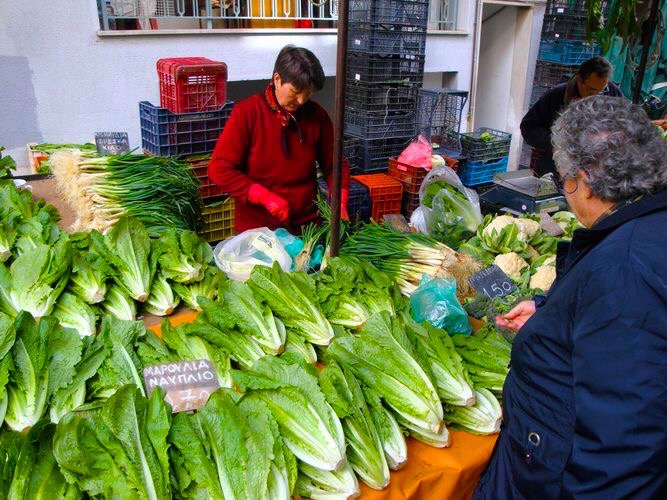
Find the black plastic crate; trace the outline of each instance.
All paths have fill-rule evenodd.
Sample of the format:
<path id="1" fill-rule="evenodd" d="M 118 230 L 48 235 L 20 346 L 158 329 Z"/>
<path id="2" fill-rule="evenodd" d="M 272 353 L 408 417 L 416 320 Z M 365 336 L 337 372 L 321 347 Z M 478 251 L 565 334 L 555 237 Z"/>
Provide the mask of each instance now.
<path id="1" fill-rule="evenodd" d="M 423 80 L 424 66 L 424 56 L 401 55 L 381 56 L 364 52 L 349 52 L 347 62 L 347 73 L 346 78 L 350 81 L 371 84 L 398 85 L 421 85 Z"/>
<path id="2" fill-rule="evenodd" d="M 406 147 L 413 137 L 374 139 L 367 140 L 354 138 L 347 135 L 345 141 L 357 139 L 357 156 L 354 160 L 354 163 L 349 159 L 351 166 L 355 167 L 357 173 L 373 173 L 386 172 L 388 169 L 388 159 L 399 155 Z"/>
<path id="3" fill-rule="evenodd" d="M 363 111 L 378 113 L 388 113 L 394 111 L 408 110 L 415 109 L 419 87 L 415 85 L 391 85 L 371 84 L 346 80 L 345 100 L 348 107 Z"/>
<path id="4" fill-rule="evenodd" d="M 587 38 L 586 24 L 587 20 L 585 16 L 571 15 L 545 15 L 543 20 L 542 33 L 542 38 L 558 38 L 568 40 L 581 41 L 585 41 Z"/>
<path id="5" fill-rule="evenodd" d="M 466 91 L 444 88 L 432 88 L 430 89 L 420 89 L 418 93 L 417 116 L 417 133 L 423 134 L 426 138 L 439 143 L 444 139 L 449 131 L 460 132 L 460 128 L 463 110 L 468 98 L 468 92 Z"/>
<path id="6" fill-rule="evenodd" d="M 532 89 L 530 103 L 530 107 L 534 106 L 537 102 L 548 90 L 548 88 L 540 85 L 534 84 Z"/>
<path id="7" fill-rule="evenodd" d="M 508 155 L 511 142 L 511 134 L 486 127 L 482 127 L 473 132 L 459 134 L 461 144 L 462 152 L 467 158 L 468 164 L 474 163 L 496 161 Z M 494 140 L 487 141 L 482 138 L 484 134 L 490 134 Z"/>
<path id="8" fill-rule="evenodd" d="M 398 24 L 413 26 L 417 26 L 426 28 L 428 21 L 429 0 L 351 0 L 349 3 L 349 22 L 356 22 Z"/>
<path id="9" fill-rule="evenodd" d="M 425 56 L 426 34 L 426 27 L 362 23 L 350 23 L 348 27 L 348 52 L 364 52 L 381 55 L 408 55 Z"/>
<path id="10" fill-rule="evenodd" d="M 229 101 L 218 111 L 187 113 L 174 113 L 165 108 L 157 107 L 146 101 L 139 103 L 142 140 L 142 146 L 145 151 L 155 156 L 168 156 L 185 155 L 212 152 L 219 137 L 231 113 L 234 103 Z"/>
<path id="11" fill-rule="evenodd" d="M 352 222 L 369 222 L 371 214 L 371 199 L 368 190 L 364 185 L 351 178 L 350 183 L 349 196 L 347 206 L 348 214 Z M 319 188 L 322 194 L 327 200 L 329 199 L 328 186 L 324 179 L 319 179 Z"/>
<path id="12" fill-rule="evenodd" d="M 415 112 L 377 114 L 365 112 L 346 107 L 344 121 L 344 127 L 345 133 L 362 139 L 379 139 L 411 136 L 415 134 Z"/>
<path id="13" fill-rule="evenodd" d="M 545 16 L 551 15 L 564 16 L 576 16 L 586 18 L 587 16 L 587 8 L 584 0 L 548 0 L 546 5 Z M 601 12 L 604 17 L 608 14 L 611 2 L 608 0 L 602 0 L 601 5 Z"/>
<path id="14" fill-rule="evenodd" d="M 560 84 L 568 82 L 578 71 L 578 66 L 574 65 L 567 65 L 552 63 L 544 61 L 537 61 L 535 70 L 534 85 L 546 89 L 550 89 Z"/>

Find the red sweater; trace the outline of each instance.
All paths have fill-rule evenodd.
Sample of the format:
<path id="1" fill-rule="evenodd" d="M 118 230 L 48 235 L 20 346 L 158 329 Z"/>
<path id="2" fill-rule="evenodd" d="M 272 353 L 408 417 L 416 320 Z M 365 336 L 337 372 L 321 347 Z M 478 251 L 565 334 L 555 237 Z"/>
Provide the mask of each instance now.
<path id="1" fill-rule="evenodd" d="M 317 195 L 316 170 L 315 161 L 320 165 L 325 179 L 329 182 L 332 174 L 333 154 L 333 126 L 328 114 L 319 104 L 309 100 L 295 115 L 304 142 L 300 142 L 299 135 L 293 123 L 287 129 L 288 155 L 283 149 L 281 142 L 281 122 L 260 93 L 240 102 L 235 106 L 229 119 L 217 142 L 208 169 L 209 178 L 235 199 L 235 228 L 237 233 L 253 228 L 265 226 L 274 229 L 281 226 L 298 233 L 301 226 L 317 219 L 317 211 L 314 201 Z M 250 185 L 258 183 L 283 198 L 289 203 L 290 215 L 288 223 L 283 225 L 262 206 L 248 203 L 248 193 Z M 349 165 L 343 161 L 342 186 L 349 190 Z"/>

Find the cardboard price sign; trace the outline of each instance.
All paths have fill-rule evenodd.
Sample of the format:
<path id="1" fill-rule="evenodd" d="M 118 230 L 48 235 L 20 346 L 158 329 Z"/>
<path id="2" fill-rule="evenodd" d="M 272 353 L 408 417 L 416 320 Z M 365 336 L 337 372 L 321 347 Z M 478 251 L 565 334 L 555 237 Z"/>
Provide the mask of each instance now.
<path id="1" fill-rule="evenodd" d="M 518 289 L 509 277 L 495 264 L 480 271 L 469 278 L 469 283 L 480 293 L 484 293 L 488 298 L 502 297 L 508 295 Z"/>
<path id="2" fill-rule="evenodd" d="M 543 230 L 550 236 L 558 237 L 564 234 L 564 232 L 560 225 L 545 211 L 540 211 L 540 225 Z"/>
<path id="3" fill-rule="evenodd" d="M 98 154 L 103 155 L 118 155 L 130 152 L 128 134 L 125 132 L 95 132 L 95 141 Z"/>
<path id="4" fill-rule="evenodd" d="M 144 380 L 148 398 L 156 387 L 162 388 L 166 392 L 165 401 L 172 405 L 172 413 L 194 410 L 204 405 L 212 393 L 220 387 L 216 371 L 210 360 L 195 360 L 151 365 L 144 368 Z"/>

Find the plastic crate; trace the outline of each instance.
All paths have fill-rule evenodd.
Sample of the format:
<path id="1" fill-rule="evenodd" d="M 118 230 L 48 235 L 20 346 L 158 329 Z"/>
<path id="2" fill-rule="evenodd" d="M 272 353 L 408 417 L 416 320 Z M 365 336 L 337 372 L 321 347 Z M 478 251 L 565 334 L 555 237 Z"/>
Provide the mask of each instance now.
<path id="1" fill-rule="evenodd" d="M 428 172 L 426 169 L 398 161 L 396 158 L 388 158 L 388 175 L 400 181 L 403 186 L 405 193 L 418 194 L 422 183 Z"/>
<path id="2" fill-rule="evenodd" d="M 346 105 L 357 110 L 375 113 L 389 113 L 393 111 L 402 111 L 415 109 L 417 101 L 418 89 L 418 85 L 393 85 L 371 84 L 349 80 L 346 83 L 345 95 Z"/>
<path id="3" fill-rule="evenodd" d="M 548 0 L 546 8 L 545 15 L 576 16 L 586 18 L 587 14 L 586 3 L 582 0 L 577 1 L 569 0 Z M 608 13 L 611 2 L 608 0 L 602 0 L 600 5 L 602 14 L 605 15 Z"/>
<path id="4" fill-rule="evenodd" d="M 365 222 L 369 221 L 371 214 L 371 198 L 368 190 L 364 185 L 351 178 L 350 183 L 349 195 L 347 207 L 349 217 L 352 222 Z M 328 187 L 325 179 L 320 179 L 319 186 L 321 192 L 323 196 L 329 199 Z"/>
<path id="5" fill-rule="evenodd" d="M 587 41 L 587 35 L 586 28 L 587 20 L 586 16 L 574 15 L 551 14 L 544 16 L 542 28 L 542 38 L 548 38 L 569 40 L 576 41 Z"/>
<path id="6" fill-rule="evenodd" d="M 356 168 L 359 172 L 368 173 L 386 172 L 388 169 L 388 159 L 391 157 L 397 157 L 411 140 L 412 136 L 397 138 L 375 139 L 371 140 L 357 139 L 356 155 L 353 159 L 348 158 L 350 165 Z M 350 136 L 346 136 L 345 142 Z"/>
<path id="7" fill-rule="evenodd" d="M 417 110 L 417 132 L 432 140 L 442 139 L 449 131 L 460 132 L 463 109 L 468 99 L 468 92 L 466 91 L 444 88 L 433 88 L 429 89 L 420 89 L 418 93 Z"/>
<path id="8" fill-rule="evenodd" d="M 589 45 L 583 42 L 554 39 L 542 39 L 541 41 L 538 55 L 538 59 L 544 61 L 569 65 L 579 65 L 600 53 L 598 44 Z"/>
<path id="9" fill-rule="evenodd" d="M 550 89 L 560 84 L 566 83 L 578 72 L 578 66 L 574 65 L 565 65 L 547 62 L 545 61 L 537 61 L 535 70 L 534 85 L 546 90 Z"/>
<path id="10" fill-rule="evenodd" d="M 234 225 L 234 199 L 229 197 L 222 202 L 203 207 L 202 213 L 204 225 L 201 235 L 207 242 L 215 242 L 223 240 L 235 234 Z"/>
<path id="11" fill-rule="evenodd" d="M 201 57 L 189 57 L 187 58 L 174 58 L 158 59 L 157 64 L 157 69 L 160 87 L 160 106 L 176 113 L 184 113 L 210 111 L 218 110 L 226 103 L 227 85 L 227 65 L 223 62 L 214 61 Z"/>
<path id="12" fill-rule="evenodd" d="M 419 194 L 408 193 L 404 193 L 402 198 L 401 207 L 401 212 L 408 220 L 412 214 L 420 205 Z"/>
<path id="13" fill-rule="evenodd" d="M 153 155 L 160 156 L 169 156 L 188 155 L 212 152 L 219 136 L 223 129 L 233 109 L 234 103 L 230 101 L 218 111 L 178 114 L 172 112 L 167 109 L 155 106 L 148 102 L 144 101 L 139 103 L 143 149 Z"/>
<path id="14" fill-rule="evenodd" d="M 415 134 L 415 113 L 411 112 L 398 114 L 394 113 L 380 114 L 375 114 L 357 110 L 346 106 L 344 120 L 344 128 L 346 134 L 358 137 L 362 139 L 379 139 L 410 136 Z"/>
<path id="15" fill-rule="evenodd" d="M 206 200 L 210 198 L 222 196 L 226 194 L 222 189 L 211 181 L 208 176 L 208 168 L 210 160 L 210 155 L 199 155 L 186 158 L 185 159 L 190 165 L 194 175 L 196 176 L 200 183 L 200 195 L 203 200 Z"/>
<path id="16" fill-rule="evenodd" d="M 465 186 L 475 186 L 492 182 L 493 178 L 495 174 L 507 171 L 508 163 L 508 157 L 505 157 L 496 162 L 485 163 L 477 162 L 468 162 L 458 173 L 459 176 L 462 182 Z"/>
<path id="17" fill-rule="evenodd" d="M 348 52 L 354 52 L 361 51 L 381 55 L 404 54 L 408 55 L 425 56 L 426 34 L 426 27 L 359 23 L 351 23 L 348 27 Z"/>
<path id="18" fill-rule="evenodd" d="M 381 23 L 388 24 L 399 24 L 426 28 L 428 21 L 429 0 L 351 0 L 349 3 L 349 22 Z"/>
<path id="19" fill-rule="evenodd" d="M 508 155 L 512 136 L 508 133 L 489 128 L 482 127 L 473 132 L 459 134 L 461 143 L 462 153 L 466 156 L 468 163 L 473 162 L 481 162 L 496 161 Z M 479 137 L 487 133 L 493 136 L 495 140 L 489 141 L 485 141 Z"/>
<path id="20" fill-rule="evenodd" d="M 532 89 L 530 103 L 530 107 L 534 106 L 537 102 L 548 90 L 546 87 L 535 84 L 534 84 Z"/>
<path id="21" fill-rule="evenodd" d="M 435 156 L 435 154 L 442 156 L 445 161 L 446 165 L 456 172 L 460 171 L 464 167 L 467 162 L 467 158 L 459 151 L 440 147 L 442 148 L 434 148 L 432 152 Z"/>
<path id="22" fill-rule="evenodd" d="M 371 215 L 372 219 L 378 222 L 387 214 L 395 214 L 400 213 L 403 189 L 402 184 L 395 179 L 384 174 L 356 175 L 352 178 L 367 187 L 371 198 Z"/>
<path id="23" fill-rule="evenodd" d="M 350 52 L 348 56 L 346 77 L 348 81 L 370 84 L 399 85 L 422 85 L 424 70 L 424 56 L 402 55 L 381 56 L 365 52 Z"/>

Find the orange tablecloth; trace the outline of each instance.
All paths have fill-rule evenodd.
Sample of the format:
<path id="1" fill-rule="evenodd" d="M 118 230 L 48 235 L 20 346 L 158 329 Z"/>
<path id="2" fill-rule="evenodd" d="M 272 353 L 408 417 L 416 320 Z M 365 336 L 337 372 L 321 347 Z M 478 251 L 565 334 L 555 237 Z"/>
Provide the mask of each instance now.
<path id="1" fill-rule="evenodd" d="M 405 467 L 398 471 L 392 471 L 390 485 L 382 491 L 374 490 L 361 483 L 361 500 L 402 500 L 406 499 L 421 500 L 470 499 L 481 474 L 490 458 L 497 436 L 477 436 L 462 431 L 450 430 L 451 445 L 447 448 L 435 448 L 412 439 L 408 439 L 408 461 Z M 185 312 L 168 318 L 173 325 L 194 321 L 197 313 Z M 153 331 L 159 335 L 160 324 L 148 326 Z"/>

